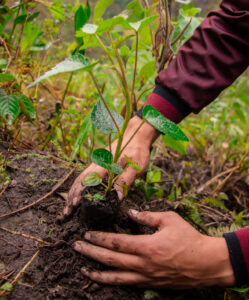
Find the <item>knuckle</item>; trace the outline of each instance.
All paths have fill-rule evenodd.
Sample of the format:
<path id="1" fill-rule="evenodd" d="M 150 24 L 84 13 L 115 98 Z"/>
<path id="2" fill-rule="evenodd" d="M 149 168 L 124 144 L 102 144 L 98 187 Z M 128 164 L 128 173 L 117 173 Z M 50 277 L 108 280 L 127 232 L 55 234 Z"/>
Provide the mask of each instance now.
<path id="1" fill-rule="evenodd" d="M 168 217 L 166 218 L 174 218 L 178 217 L 178 214 L 172 211 L 169 211 L 164 214 Z"/>

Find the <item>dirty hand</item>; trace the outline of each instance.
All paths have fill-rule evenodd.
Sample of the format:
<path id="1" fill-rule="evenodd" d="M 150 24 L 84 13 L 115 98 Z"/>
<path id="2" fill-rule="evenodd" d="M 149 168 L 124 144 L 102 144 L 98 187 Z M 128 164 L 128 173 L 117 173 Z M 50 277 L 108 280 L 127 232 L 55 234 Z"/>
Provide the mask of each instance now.
<path id="1" fill-rule="evenodd" d="M 125 149 L 122 154 L 118 162 L 121 166 L 125 169 L 121 176 L 119 176 L 115 183 L 115 188 L 118 192 L 119 199 L 122 199 L 123 195 L 123 190 L 122 186 L 124 183 L 128 186 L 131 185 L 138 175 L 139 176 L 145 169 L 149 161 L 150 152 L 150 148 L 152 144 L 159 135 L 159 132 L 153 128 L 150 124 L 144 123 L 143 125 L 132 140 Z M 64 215 L 70 215 L 75 207 L 79 204 L 82 190 L 85 188 L 82 185 L 82 181 L 86 175 L 95 172 L 99 174 L 103 178 L 107 174 L 107 170 L 93 163 L 77 177 L 69 192 L 66 206 L 64 210 Z M 128 126 L 124 135 L 123 144 L 124 146 L 130 138 L 143 120 L 136 116 L 130 120 Z M 128 156 L 131 160 L 138 164 L 143 171 L 135 171 L 132 167 L 128 167 L 125 159 L 124 155 Z M 112 143 L 112 153 L 114 154 L 116 147 L 117 140 Z"/>
<path id="2" fill-rule="evenodd" d="M 124 234 L 120 234 L 96 232 L 87 232 L 84 239 L 88 241 L 77 241 L 74 245 L 75 250 L 88 257 L 110 266 L 119 268 L 119 270 L 109 271 L 93 271 L 82 268 L 83 274 L 95 281 L 107 284 L 122 285 L 135 285 L 143 287 L 166 287 L 175 289 L 217 285 L 224 286 L 230 286 L 234 284 L 235 280 L 225 239 L 206 236 L 201 234 L 177 214 L 173 212 L 160 212 L 156 213 L 148 212 L 138 212 L 130 209 L 129 214 L 132 219 L 140 223 L 157 229 L 156 233 L 149 235 L 139 235 L 135 236 Z"/>

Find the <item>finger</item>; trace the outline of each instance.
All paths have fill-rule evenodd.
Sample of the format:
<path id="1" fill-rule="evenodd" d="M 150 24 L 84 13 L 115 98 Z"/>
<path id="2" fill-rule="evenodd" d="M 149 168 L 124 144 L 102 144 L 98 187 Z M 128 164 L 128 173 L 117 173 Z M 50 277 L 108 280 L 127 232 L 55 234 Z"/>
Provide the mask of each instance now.
<path id="1" fill-rule="evenodd" d="M 83 241 L 77 241 L 74 245 L 74 249 L 79 252 L 85 256 L 86 256 L 102 263 L 109 266 L 116 267 L 124 269 L 141 269 L 144 264 L 144 260 L 138 256 L 127 254 L 111 251 L 111 250 L 96 246 Z"/>
<path id="2" fill-rule="evenodd" d="M 114 285 L 134 285 L 145 284 L 145 283 L 150 281 L 150 279 L 143 275 L 139 273 L 127 271 L 118 270 L 116 271 L 106 271 L 102 272 L 96 271 L 90 271 L 84 268 L 80 269 L 84 275 L 95 281 L 102 283 Z"/>
<path id="3" fill-rule="evenodd" d="M 93 244 L 116 251 L 124 253 L 126 253 L 138 255 L 143 255 L 146 245 L 147 235 L 138 235 L 134 236 L 126 234 L 120 234 L 89 231 L 85 234 L 84 238 Z"/>
<path id="4" fill-rule="evenodd" d="M 135 180 L 140 173 L 131 167 L 126 168 L 124 171 L 118 178 L 115 182 L 114 184 L 114 188 L 115 188 L 118 194 L 120 200 L 122 200 L 124 192 L 123 191 L 123 186 L 124 184 L 128 186 L 129 187 Z"/>
<path id="5" fill-rule="evenodd" d="M 140 212 L 132 209 L 128 211 L 128 213 L 131 218 L 138 223 L 151 227 L 155 227 L 160 228 L 163 224 L 163 220 L 165 216 L 165 213 L 159 212 L 146 212 L 148 211 Z"/>
<path id="6" fill-rule="evenodd" d="M 65 208 L 64 209 L 63 214 L 66 216 L 72 214 L 74 208 L 78 206 L 81 200 L 81 194 L 84 189 L 83 185 L 82 187 L 82 182 L 87 175 L 94 172 L 98 173 L 102 179 L 107 174 L 107 170 L 95 164 L 91 164 L 88 168 L 77 177 L 69 193 Z"/>

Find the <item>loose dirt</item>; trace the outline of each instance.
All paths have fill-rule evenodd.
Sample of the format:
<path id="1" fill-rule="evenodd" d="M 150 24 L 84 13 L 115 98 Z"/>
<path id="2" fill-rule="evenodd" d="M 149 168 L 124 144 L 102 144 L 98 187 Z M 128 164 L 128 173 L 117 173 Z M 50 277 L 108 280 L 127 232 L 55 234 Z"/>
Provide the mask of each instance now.
<path id="1" fill-rule="evenodd" d="M 50 246 L 46 246 L 36 241 L 20 236 L 9 233 L 0 229 L 0 286 L 7 281 L 11 281 L 40 247 L 40 253 L 21 276 L 11 291 L 2 299 L 33 299 L 37 300 L 44 299 L 48 300 L 57 299 L 89 299 L 93 300 L 118 299 L 148 299 L 187 300 L 193 299 L 204 300 L 216 299 L 220 300 L 229 299 L 228 295 L 232 292 L 219 288 L 194 289 L 181 291 L 139 289 L 134 287 L 116 286 L 109 286 L 96 283 L 83 276 L 80 270 L 83 266 L 90 268 L 102 270 L 108 268 L 96 262 L 82 256 L 73 250 L 72 245 L 74 241 L 82 239 L 85 229 L 79 221 L 79 209 L 70 220 L 64 223 L 59 223 L 58 218 L 63 209 L 65 200 L 58 194 L 68 191 L 78 173 L 74 173 L 54 194 L 26 211 L 0 220 L 0 226 L 21 233 L 33 236 L 50 243 Z M 22 207 L 38 199 L 50 191 L 70 170 L 68 166 L 52 158 L 31 153 L 25 154 L 10 154 L 7 170 L 8 175 L 11 179 L 8 189 L 0 196 L 0 216 Z M 174 201 L 169 201 L 166 196 L 172 192 L 172 184 L 164 184 L 166 193 L 164 199 L 157 200 L 153 198 L 150 202 L 146 201 L 144 195 L 138 187 L 132 187 L 127 198 L 121 204 L 121 217 L 114 225 L 111 231 L 138 234 L 151 232 L 148 228 L 135 224 L 128 219 L 126 212 L 128 208 L 133 208 L 143 210 L 160 211 L 175 210 L 184 217 L 193 221 L 198 230 L 208 230 L 207 224 L 214 222 L 214 226 L 229 226 L 232 222 L 228 217 L 226 211 L 221 208 L 215 208 L 213 212 L 200 206 L 200 216 L 204 225 L 199 225 L 193 219 L 193 208 L 182 204 L 181 196 Z M 198 179 L 199 166 L 187 166 L 190 159 L 180 160 L 174 156 L 163 157 L 158 155 L 154 163 L 167 172 L 166 178 L 172 181 L 179 181 L 181 176 L 186 176 L 186 183 L 181 191 L 191 190 Z M 240 185 L 245 184 L 243 192 L 249 199 L 249 188 L 240 177 Z M 246 299 L 246 294 L 233 293 L 233 299 Z M 203 184 L 208 178 L 208 169 L 203 176 Z M 239 208 L 243 209 L 247 202 L 245 198 Z M 234 200 L 232 191 L 230 199 Z M 233 206 L 239 206 L 237 201 Z M 229 184 L 224 188 L 230 189 Z"/>

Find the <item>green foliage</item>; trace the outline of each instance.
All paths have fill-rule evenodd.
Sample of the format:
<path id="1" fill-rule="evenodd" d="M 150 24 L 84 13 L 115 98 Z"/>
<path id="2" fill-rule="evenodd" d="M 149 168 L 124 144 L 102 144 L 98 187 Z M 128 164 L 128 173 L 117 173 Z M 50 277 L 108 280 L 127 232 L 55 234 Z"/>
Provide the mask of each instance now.
<path id="1" fill-rule="evenodd" d="M 0 73 L 0 83 L 3 82 L 11 81 L 15 80 L 15 78 L 12 74 L 8 73 Z"/>
<path id="2" fill-rule="evenodd" d="M 102 17 L 104 13 L 107 8 L 113 1 L 114 0 L 99 0 L 96 5 L 94 11 L 94 22 L 98 21 L 98 19 Z"/>
<path id="3" fill-rule="evenodd" d="M 29 118 L 31 119 L 35 117 L 35 112 L 33 104 L 30 99 L 23 95 L 14 94 L 10 95 L 9 95 L 2 89 L 0 89 L 0 116 L 10 125 L 12 125 L 18 115 L 22 112 Z"/>
<path id="4" fill-rule="evenodd" d="M 140 168 L 138 164 L 137 164 L 131 159 L 126 155 L 124 155 L 124 157 L 128 165 L 134 169 L 138 171 L 141 171 L 142 170 L 141 167 Z"/>
<path id="5" fill-rule="evenodd" d="M 2 285 L 0 287 L 0 291 L 4 291 L 9 292 L 12 290 L 13 286 L 10 282 L 6 281 L 8 282 L 6 282 Z"/>
<path id="6" fill-rule="evenodd" d="M 187 141 L 189 141 L 186 135 L 181 131 L 177 125 L 164 117 L 163 115 L 150 105 L 146 105 L 143 109 L 143 118 L 155 128 L 162 133 L 168 135 L 172 138 L 176 140 Z"/>
<path id="7" fill-rule="evenodd" d="M 117 129 L 111 117 L 106 108 L 101 100 L 99 100 L 94 107 L 91 114 L 91 118 L 92 122 L 96 128 L 105 134 L 116 133 Z M 113 117 L 117 124 L 119 128 L 121 128 L 124 120 L 122 116 L 111 110 L 110 110 Z"/>
<path id="8" fill-rule="evenodd" d="M 78 53 L 71 56 L 65 60 L 56 65 L 56 66 L 37 79 L 31 84 L 26 88 L 30 88 L 32 87 L 43 80 L 55 75 L 59 74 L 64 73 L 79 71 L 89 71 L 98 63 L 96 62 L 95 62 L 91 64 L 89 59 L 81 54 L 79 53 Z"/>
<path id="9" fill-rule="evenodd" d="M 174 150 L 175 150 L 184 155 L 188 153 L 187 152 L 188 142 L 179 141 L 174 139 L 169 135 L 163 135 L 162 138 L 163 141 L 166 146 Z"/>
<path id="10" fill-rule="evenodd" d="M 85 186 L 95 186 L 99 185 L 102 181 L 102 180 L 99 174 L 95 172 L 88 174 L 83 180 L 84 187 Z"/>
<path id="11" fill-rule="evenodd" d="M 97 149 L 93 151 L 92 156 L 92 162 L 116 174 L 121 174 L 123 171 L 122 167 L 115 163 L 113 163 L 113 156 L 111 152 L 105 149 Z"/>

